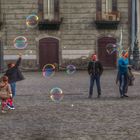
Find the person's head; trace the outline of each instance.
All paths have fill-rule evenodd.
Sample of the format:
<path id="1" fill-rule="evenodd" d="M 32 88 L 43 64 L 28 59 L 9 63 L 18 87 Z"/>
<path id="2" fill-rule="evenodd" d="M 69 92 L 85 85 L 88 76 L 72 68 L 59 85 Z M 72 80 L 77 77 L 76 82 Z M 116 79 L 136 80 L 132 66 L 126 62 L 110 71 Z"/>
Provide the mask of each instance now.
<path id="1" fill-rule="evenodd" d="M 124 58 L 128 58 L 128 52 L 127 51 L 123 51 L 122 54 L 123 59 Z"/>
<path id="2" fill-rule="evenodd" d="M 7 65 L 9 69 L 10 68 L 11 68 L 15 66 L 15 64 L 14 63 L 10 63 Z"/>
<path id="3" fill-rule="evenodd" d="M 128 52 L 126 52 L 124 56 L 126 58 L 128 58 Z"/>
<path id="4" fill-rule="evenodd" d="M 7 76 L 3 76 L 2 79 L 3 82 L 8 82 L 8 77 Z"/>
<path id="5" fill-rule="evenodd" d="M 92 60 L 95 61 L 97 60 L 97 55 L 95 54 L 94 53 L 91 57 Z"/>

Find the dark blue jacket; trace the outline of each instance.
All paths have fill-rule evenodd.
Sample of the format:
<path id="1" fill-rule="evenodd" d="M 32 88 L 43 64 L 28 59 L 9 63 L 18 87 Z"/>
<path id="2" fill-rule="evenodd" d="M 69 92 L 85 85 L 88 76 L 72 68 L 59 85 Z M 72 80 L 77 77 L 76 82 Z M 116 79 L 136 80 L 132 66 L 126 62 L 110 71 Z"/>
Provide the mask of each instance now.
<path id="1" fill-rule="evenodd" d="M 9 83 L 11 83 L 19 81 L 24 80 L 24 77 L 21 72 L 19 68 L 19 66 L 21 62 L 21 56 L 17 61 L 14 67 L 10 68 L 7 70 L 5 75 L 8 77 L 9 81 Z"/>
<path id="2" fill-rule="evenodd" d="M 118 66 L 119 72 L 120 74 L 124 74 L 127 73 L 128 69 L 128 59 L 120 58 L 118 61 Z"/>
<path id="3" fill-rule="evenodd" d="M 91 74 L 94 75 L 101 75 L 103 71 L 103 67 L 100 61 L 90 61 L 88 64 L 88 72 L 90 76 Z"/>

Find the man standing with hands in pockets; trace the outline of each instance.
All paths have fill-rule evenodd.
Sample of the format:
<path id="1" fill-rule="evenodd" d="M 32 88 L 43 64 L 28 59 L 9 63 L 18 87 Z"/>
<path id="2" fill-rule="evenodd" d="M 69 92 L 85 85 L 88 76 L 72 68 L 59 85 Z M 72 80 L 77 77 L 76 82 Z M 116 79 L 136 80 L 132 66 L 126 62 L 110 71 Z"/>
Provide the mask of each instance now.
<path id="1" fill-rule="evenodd" d="M 91 56 L 91 60 L 88 65 L 88 72 L 90 76 L 90 83 L 89 94 L 88 98 L 92 98 L 93 91 L 94 81 L 96 81 L 96 83 L 98 95 L 97 97 L 100 98 L 101 94 L 101 88 L 100 81 L 100 77 L 103 71 L 103 67 L 100 61 L 97 61 L 97 57 L 96 54 L 94 54 Z"/>

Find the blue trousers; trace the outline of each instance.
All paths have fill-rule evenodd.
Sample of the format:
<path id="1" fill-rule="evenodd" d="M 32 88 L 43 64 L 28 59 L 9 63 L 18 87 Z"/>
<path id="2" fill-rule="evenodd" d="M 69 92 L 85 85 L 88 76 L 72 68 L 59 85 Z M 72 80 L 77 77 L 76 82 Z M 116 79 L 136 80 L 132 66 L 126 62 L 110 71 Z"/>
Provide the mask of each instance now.
<path id="1" fill-rule="evenodd" d="M 119 83 L 119 87 L 120 95 L 123 96 L 125 95 L 128 84 L 128 78 L 127 73 L 123 73 L 125 74 L 120 74 L 119 81 L 120 85 Z"/>
<path id="2" fill-rule="evenodd" d="M 14 83 L 10 83 L 12 94 L 12 96 L 13 98 L 16 94 L 16 82 L 12 82 Z"/>
<path id="3" fill-rule="evenodd" d="M 90 78 L 90 83 L 89 94 L 91 97 L 93 93 L 94 81 L 96 81 L 96 83 L 98 95 L 102 94 L 101 93 L 100 79 L 100 75 L 91 75 Z"/>

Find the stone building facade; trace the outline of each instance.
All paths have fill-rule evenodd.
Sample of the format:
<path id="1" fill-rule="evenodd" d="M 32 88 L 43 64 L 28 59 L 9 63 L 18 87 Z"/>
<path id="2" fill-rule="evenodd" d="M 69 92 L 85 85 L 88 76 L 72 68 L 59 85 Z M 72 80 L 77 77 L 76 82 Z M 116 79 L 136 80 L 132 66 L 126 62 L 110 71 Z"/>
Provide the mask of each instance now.
<path id="1" fill-rule="evenodd" d="M 7 61 L 15 61 L 19 52 L 23 54 L 23 61 L 22 66 L 25 68 L 42 68 L 44 64 L 51 63 L 55 63 L 61 68 L 65 67 L 68 64 L 72 64 L 79 68 L 83 68 L 87 66 L 87 62 L 89 58 L 92 53 L 97 53 L 98 59 L 102 61 L 103 65 L 107 67 L 116 67 L 117 56 L 116 52 L 109 56 L 106 51 L 106 45 L 110 43 L 114 44 L 122 40 L 122 44 L 124 48 L 129 48 L 131 35 L 130 34 L 130 11 L 129 9 L 131 5 L 129 0 L 23 0 L 1 0 L 1 28 L 0 32 L 1 46 L 1 64 L 4 64 L 5 68 Z M 13 40 L 18 36 L 23 36 L 27 38 L 28 42 L 28 46 L 24 49 L 18 49 L 13 46 Z M 27 27 L 26 22 L 26 18 L 32 14 L 36 14 L 39 18 L 39 22 L 37 28 L 31 28 Z M 56 6 L 46 6 L 52 3 Z"/>

